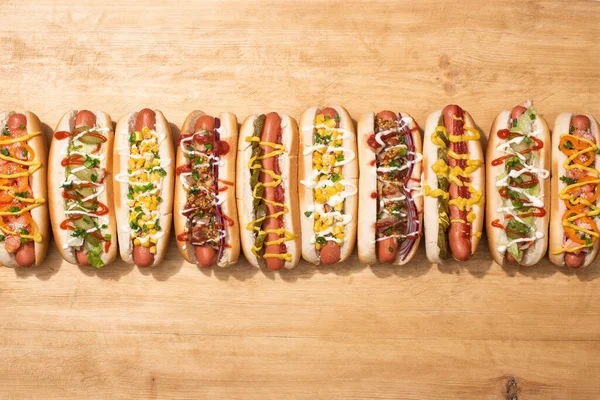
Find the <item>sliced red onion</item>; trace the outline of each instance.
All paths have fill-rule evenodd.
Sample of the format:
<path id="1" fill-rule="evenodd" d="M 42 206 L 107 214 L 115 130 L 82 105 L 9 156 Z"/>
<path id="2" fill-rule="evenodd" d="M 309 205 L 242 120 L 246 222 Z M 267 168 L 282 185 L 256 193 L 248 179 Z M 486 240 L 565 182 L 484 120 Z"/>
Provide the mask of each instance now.
<path id="1" fill-rule="evenodd" d="M 409 189 L 407 188 L 407 184 L 412 175 L 414 167 L 414 158 L 415 146 L 410 128 L 402 119 L 401 112 L 398 116 L 402 133 L 404 137 L 407 148 L 407 158 L 409 165 L 408 171 L 404 178 L 402 189 L 402 193 L 405 197 L 407 213 L 406 235 L 409 236 L 400 244 L 399 253 L 403 261 L 406 258 L 415 244 L 416 240 L 415 233 L 418 232 L 419 225 L 418 212 L 416 206 Z"/>
<path id="2" fill-rule="evenodd" d="M 218 161 L 215 161 L 215 159 L 211 159 L 211 162 L 213 170 L 214 182 L 215 204 L 215 219 L 218 226 L 223 230 L 225 225 L 224 224 L 225 222 L 222 213 L 221 207 L 218 203 L 216 197 L 219 192 L 218 177 L 219 179 L 219 168 Z M 214 132 L 215 144 L 213 147 L 213 154 L 216 159 L 220 158 L 219 157 L 219 148 L 218 144 L 220 140 L 220 135 L 218 129 L 220 126 L 220 119 L 215 117 L 214 128 Z M 218 262 L 222 257 L 225 245 L 225 235 L 221 234 L 219 238 L 219 245 L 217 257 Z"/>

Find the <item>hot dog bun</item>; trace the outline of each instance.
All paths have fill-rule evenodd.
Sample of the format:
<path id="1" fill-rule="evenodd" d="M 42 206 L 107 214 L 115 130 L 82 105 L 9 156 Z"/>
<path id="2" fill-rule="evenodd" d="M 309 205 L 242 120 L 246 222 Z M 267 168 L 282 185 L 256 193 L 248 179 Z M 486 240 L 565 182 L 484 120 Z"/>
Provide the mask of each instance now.
<path id="1" fill-rule="evenodd" d="M 360 117 L 358 124 L 358 143 L 360 174 L 359 189 L 359 199 L 360 221 L 358 225 L 358 258 L 363 263 L 372 265 L 382 261 L 378 259 L 377 253 L 376 230 L 377 216 L 380 199 L 378 192 L 377 161 L 377 153 L 369 146 L 369 139 L 375 132 L 376 113 L 369 112 Z M 421 160 L 414 162 L 414 167 L 407 184 L 407 188 L 414 194 L 413 198 L 418 214 L 418 234 L 411 249 L 404 258 L 398 252 L 392 264 L 397 265 L 405 265 L 413 258 L 418 248 L 422 232 L 423 210 L 423 199 L 421 187 L 422 173 Z M 422 153 L 422 143 L 420 134 L 417 124 L 409 114 L 401 113 L 402 118 L 407 125 L 415 148 L 415 152 Z"/>
<path id="2" fill-rule="evenodd" d="M 39 134 L 29 138 L 26 142 L 31 148 L 36 156 L 32 159 L 41 163 L 40 167 L 29 176 L 29 185 L 32 191 L 33 198 L 44 199 L 43 203 L 29 211 L 33 222 L 34 231 L 41 235 L 41 241 L 34 241 L 33 246 L 34 252 L 31 266 L 38 266 L 45 259 L 48 247 L 49 237 L 49 224 L 48 220 L 46 171 L 47 161 L 47 150 L 43 127 L 39 119 L 34 113 L 28 111 L 23 113 L 27 119 L 26 128 L 27 135 L 39 132 Z M 5 243 L 0 243 L 0 266 L 15 268 L 20 266 L 15 253 L 9 253 L 5 247 Z M 10 116 L 16 113 L 15 111 L 8 111 L 4 112 L 0 112 L 0 130 L 4 129 L 8 122 Z M 6 236 L 6 232 L 0 232 L 2 234 Z"/>
<path id="3" fill-rule="evenodd" d="M 128 205 L 128 194 L 129 186 L 127 173 L 131 147 L 129 141 L 131 133 L 136 131 L 135 127 L 138 112 L 130 112 L 119 119 L 115 131 L 115 154 L 113 171 L 115 175 L 115 204 L 118 232 L 119 245 L 121 258 L 127 263 L 134 264 L 134 244 L 131 237 L 132 231 L 129 219 L 130 204 Z M 153 110 L 156 116 L 155 131 L 158 138 L 158 154 L 160 158 L 160 165 L 166 173 L 157 192 L 162 199 L 158 204 L 156 210 L 161 230 L 155 234 L 156 241 L 156 253 L 151 265 L 156 265 L 160 263 L 165 255 L 170 233 L 172 218 L 174 171 L 175 159 L 171 131 L 168 123 L 161 111 Z"/>
<path id="4" fill-rule="evenodd" d="M 486 178 L 487 182 L 486 205 L 486 230 L 489 248 L 494 261 L 499 265 L 503 265 L 507 263 L 505 256 L 506 251 L 502 246 L 506 246 L 508 239 L 505 230 L 493 226 L 491 222 L 498 220 L 505 226 L 508 220 L 504 217 L 508 214 L 499 209 L 505 206 L 502 198 L 499 193 L 499 188 L 496 184 L 498 177 L 505 173 L 505 163 L 501 162 L 497 165 L 493 165 L 493 161 L 510 154 L 497 147 L 507 142 L 507 139 L 503 139 L 498 136 L 498 131 L 509 129 L 514 125 L 511 116 L 511 111 L 505 110 L 498 114 L 492 125 L 488 139 L 486 159 Z M 529 266 L 537 264 L 546 253 L 548 242 L 548 233 L 549 213 L 542 217 L 535 217 L 535 231 L 543 233 L 543 238 L 537 239 L 523 252 L 523 258 L 520 265 Z M 549 128 L 544 118 L 537 114 L 532 126 L 533 132 L 537 132 L 536 137 L 543 142 L 543 148 L 535 153 L 540 155 L 531 165 L 546 171 L 550 171 L 550 161 L 551 147 Z M 537 174 L 541 182 L 539 193 L 536 197 L 543 201 L 547 210 L 552 196 L 550 190 L 550 176 L 545 179 Z M 525 103 L 524 108 L 531 107 L 530 103 Z"/>
<path id="5" fill-rule="evenodd" d="M 294 235 L 292 239 L 285 241 L 287 252 L 291 255 L 291 259 L 285 261 L 284 267 L 290 269 L 297 265 L 301 252 L 301 242 L 299 214 L 299 205 L 297 192 L 298 178 L 298 129 L 296 121 L 291 117 L 281 114 L 281 142 L 284 148 L 283 152 L 279 157 L 279 161 L 282 179 L 282 186 L 284 190 L 284 203 L 289 211 L 282 216 L 283 227 Z M 248 165 L 252 155 L 252 148 L 245 138 L 253 136 L 254 124 L 259 115 L 253 115 L 246 118 L 240 130 L 237 149 L 237 169 L 236 192 L 242 249 L 248 261 L 255 267 L 259 267 L 265 263 L 264 259 L 256 257 L 252 251 L 255 241 L 255 233 L 251 230 L 247 229 L 249 224 L 253 221 L 253 196 L 250 184 L 251 175 Z"/>
<path id="6" fill-rule="evenodd" d="M 225 224 L 225 243 L 228 247 L 224 248 L 221 258 L 217 262 L 218 266 L 223 267 L 233 264 L 238 260 L 240 248 L 239 239 L 239 227 L 237 213 L 235 191 L 236 173 L 236 163 L 238 131 L 237 118 L 233 113 L 224 112 L 219 115 L 220 123 L 219 133 L 221 141 L 229 143 L 229 152 L 219 157 L 218 177 L 220 187 L 227 187 L 225 191 L 219 193 L 219 197 L 223 199 L 221 206 L 222 212 L 232 220 L 231 224 Z M 188 229 L 188 218 L 181 213 L 187 201 L 187 191 L 182 182 L 181 174 L 176 174 L 174 201 L 174 223 L 175 233 L 177 237 Z M 181 131 L 181 136 L 194 134 L 197 120 L 202 116 L 207 114 L 201 111 L 197 110 L 190 113 L 183 124 Z M 179 249 L 185 260 L 191 263 L 199 264 L 194 250 L 194 246 L 189 242 L 176 240 Z M 183 150 L 183 144 L 177 147 L 177 167 L 185 165 L 187 160 Z"/>
<path id="7" fill-rule="evenodd" d="M 65 182 L 66 174 L 66 167 L 61 165 L 62 160 L 66 157 L 69 144 L 69 139 L 60 140 L 53 138 L 50 147 L 48 175 L 49 187 L 53 188 L 49 193 L 50 216 L 56 245 L 62 257 L 71 264 L 79 264 L 76 255 L 76 249 L 82 246 L 68 246 L 72 231 L 60 227 L 61 223 L 71 217 L 66 214 L 66 201 L 62 195 L 63 189 L 60 189 Z M 101 146 L 100 154 L 102 155 L 98 168 L 106 170 L 102 185 L 104 189 L 98 197 L 99 201 L 108 207 L 108 214 L 101 217 L 108 220 L 107 227 L 100 232 L 111 234 L 109 252 L 102 252 L 100 257 L 104 265 L 110 264 L 116 258 L 118 243 L 113 194 L 113 142 L 114 138 L 112 121 L 109 115 L 101 111 L 93 112 L 96 117 L 96 126 L 101 129 L 103 135 L 108 139 Z M 55 132 L 73 132 L 78 111 L 73 110 L 64 114 L 57 126 Z"/>
<path id="8" fill-rule="evenodd" d="M 302 233 L 302 257 L 307 261 L 318 266 L 322 261 L 319 252 L 316 247 L 316 237 L 319 233 L 314 230 L 316 212 L 324 216 L 323 204 L 318 204 L 315 200 L 311 185 L 314 181 L 313 176 L 313 156 L 315 128 L 315 118 L 319 111 L 319 107 L 313 106 L 306 110 L 302 115 L 300 121 L 299 163 L 298 180 L 299 184 L 298 188 L 300 204 L 299 212 L 300 216 Z M 343 162 L 348 162 L 341 167 L 340 182 L 345 182 L 342 194 L 347 197 L 343 201 L 343 209 L 344 215 L 349 216 L 349 222 L 344 225 L 344 238 L 340 249 L 339 262 L 346 260 L 352 253 L 356 240 L 356 230 L 358 215 L 358 198 L 357 194 L 358 178 L 358 167 L 356 137 L 353 121 L 345 108 L 338 106 L 332 106 L 339 116 L 339 127 L 329 129 L 338 131 L 344 135 L 342 145 L 336 148 L 345 149 Z M 334 217 L 333 226 L 342 226 L 342 222 Z"/>
<path id="9" fill-rule="evenodd" d="M 437 147 L 432 141 L 432 136 L 442 115 L 442 110 L 438 110 L 431 113 L 427 119 L 423 142 L 423 163 L 424 167 L 423 178 L 423 184 L 433 191 L 438 189 L 437 176 L 430 167 L 438 160 Z M 426 251 L 429 261 L 433 263 L 441 263 L 440 250 L 438 246 L 439 217 L 438 208 L 438 198 L 425 194 L 424 205 L 424 224 Z M 480 160 L 482 166 L 471 174 L 471 184 L 474 189 L 483 192 L 485 188 L 485 172 L 482 148 L 479 140 L 468 140 L 468 152 L 470 160 Z M 471 255 L 475 252 L 479 242 L 482 230 L 484 215 L 484 208 L 477 203 L 472 208 L 475 218 L 471 224 Z M 478 130 L 468 111 L 464 110 L 464 127 L 469 129 Z"/>
<path id="10" fill-rule="evenodd" d="M 574 115 L 571 113 L 562 113 L 557 116 L 552 133 L 552 173 L 551 190 L 553 195 L 551 201 L 552 206 L 551 211 L 551 216 L 549 246 L 549 260 L 554 264 L 558 266 L 566 266 L 564 252 L 556 254 L 559 250 L 563 248 L 564 229 L 562 225 L 562 220 L 563 216 L 567 210 L 565 201 L 559 198 L 559 193 L 568 185 L 559 179 L 566 174 L 563 164 L 567 159 L 566 155 L 558 148 L 561 136 L 570 133 L 571 120 Z M 589 266 L 597 257 L 600 247 L 600 240 L 595 240 L 590 252 L 586 254 L 582 267 Z M 594 117 L 589 114 L 582 114 L 589 118 L 590 123 L 591 133 L 595 140 L 596 146 L 600 146 L 600 127 Z M 590 167 L 596 170 L 600 170 L 600 157 L 596 154 L 594 163 Z M 600 201 L 596 200 L 595 204 L 598 205 Z"/>

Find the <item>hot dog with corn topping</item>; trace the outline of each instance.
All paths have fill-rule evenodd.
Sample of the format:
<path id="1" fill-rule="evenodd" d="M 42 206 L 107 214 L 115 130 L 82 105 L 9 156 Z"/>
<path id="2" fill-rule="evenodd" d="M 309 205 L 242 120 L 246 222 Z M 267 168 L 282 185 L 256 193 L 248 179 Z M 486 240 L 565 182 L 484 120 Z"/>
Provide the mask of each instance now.
<path id="1" fill-rule="evenodd" d="M 304 112 L 300 120 L 300 139 L 299 188 L 302 235 L 302 255 L 305 260 L 313 264 L 332 264 L 344 261 L 351 255 L 355 243 L 358 207 L 358 175 L 356 137 L 353 123 L 347 111 L 341 106 L 322 108 L 312 107 Z"/>
<path id="2" fill-rule="evenodd" d="M 12 111 L 0 113 L 0 265 L 7 267 L 30 267 L 39 265 L 44 259 L 47 253 L 49 234 L 48 211 L 46 202 L 47 196 L 46 171 L 47 155 L 46 144 L 41 123 L 36 115 L 30 112 L 18 113 Z"/>
<path id="3" fill-rule="evenodd" d="M 159 264 L 164 257 L 171 227 L 173 196 L 174 166 L 174 154 L 170 128 L 163 114 L 159 110 L 146 109 L 126 114 L 119 120 L 115 132 L 115 157 L 114 161 L 116 210 L 120 253 L 123 260 L 141 267 L 146 267 Z"/>

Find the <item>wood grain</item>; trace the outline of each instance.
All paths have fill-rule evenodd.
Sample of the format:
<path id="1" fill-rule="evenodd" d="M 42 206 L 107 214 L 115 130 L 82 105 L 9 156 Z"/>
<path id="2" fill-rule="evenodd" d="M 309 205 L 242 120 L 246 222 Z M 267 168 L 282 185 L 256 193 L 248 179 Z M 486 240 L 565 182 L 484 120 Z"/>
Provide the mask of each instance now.
<path id="1" fill-rule="evenodd" d="M 547 260 L 532 268 L 501 268 L 492 262 L 484 239 L 474 259 L 464 264 L 428 265 L 422 247 L 411 265 L 401 268 L 359 265 L 355 255 L 344 265 L 319 269 L 302 262 L 297 269 L 276 274 L 251 268 L 244 260 L 231 269 L 202 270 L 183 262 L 172 239 L 164 264 L 149 271 L 118 263 L 99 271 L 64 264 L 53 244 L 47 261 L 40 268 L 0 271 L 0 399 L 141 398 L 188 398 L 505 399 L 508 379 L 516 378 L 520 399 L 596 399 L 600 397 L 600 267 L 574 271 L 553 267 Z M 104 1 L 2 1 L 0 35 L 0 109 L 33 110 L 45 124 L 48 138 L 63 112 L 74 107 L 108 111 L 115 121 L 126 112 L 148 106 L 161 109 L 176 129 L 191 110 L 235 112 L 241 121 L 249 114 L 274 110 L 298 117 L 310 105 L 344 104 L 355 118 L 361 113 L 389 108 L 411 113 L 422 126 L 428 113 L 449 103 L 461 104 L 486 132 L 497 113 L 531 97 L 551 126 L 558 112 L 590 112 L 600 118 L 600 24 L 600 3 L 591 1 L 480 2 L 475 0 L 402 2 L 366 1 L 261 1 L 247 2 Z"/>

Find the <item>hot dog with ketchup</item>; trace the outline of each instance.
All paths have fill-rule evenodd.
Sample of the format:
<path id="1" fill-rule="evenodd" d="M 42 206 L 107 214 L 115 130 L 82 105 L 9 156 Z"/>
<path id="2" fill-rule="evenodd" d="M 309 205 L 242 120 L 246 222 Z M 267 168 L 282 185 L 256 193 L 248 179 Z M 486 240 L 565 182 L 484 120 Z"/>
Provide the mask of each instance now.
<path id="1" fill-rule="evenodd" d="M 123 260 L 141 267 L 146 267 L 160 263 L 164 256 L 168 242 L 171 225 L 173 198 L 174 162 L 174 154 L 170 128 L 168 123 L 161 111 L 146 109 L 126 114 L 118 122 L 115 133 L 115 158 L 114 162 L 116 210 L 120 253 Z"/>
<path id="2" fill-rule="evenodd" d="M 235 194 L 235 175 L 238 132 L 236 115 L 229 113 L 222 113 L 217 117 L 210 116 L 201 111 L 193 111 L 186 119 L 182 128 L 177 151 L 177 159 L 174 210 L 174 222 L 177 244 L 184 258 L 189 262 L 205 267 L 216 265 L 224 267 L 236 262 L 239 255 L 239 230 Z"/>
<path id="3" fill-rule="evenodd" d="M 49 234 L 48 213 L 46 201 L 47 195 L 46 172 L 47 155 L 46 144 L 41 123 L 36 115 L 30 112 L 18 113 L 12 111 L 0 113 L 0 265 L 7 267 L 30 267 L 39 265 L 44 259 L 47 253 Z"/>
<path id="4" fill-rule="evenodd" d="M 486 216 L 486 227 L 489 249 L 495 261 L 500 265 L 507 263 L 529 266 L 537 264 L 545 254 L 547 249 L 550 194 L 550 158 L 551 150 L 549 129 L 545 121 L 532 106 L 530 101 L 522 105 L 515 106 L 511 111 L 504 111 L 499 114 L 493 124 L 489 136 L 486 161 L 487 193 Z"/>
<path id="5" fill-rule="evenodd" d="M 480 133 L 469 114 L 457 105 L 448 105 L 442 110 L 436 111 L 429 115 L 425 129 L 423 158 L 424 172 L 424 202 L 426 250 L 428 258 L 431 262 L 438 263 L 451 256 L 459 261 L 467 261 L 475 251 L 481 237 L 484 213 L 485 168 L 480 140 Z"/>
<path id="6" fill-rule="evenodd" d="M 552 136 L 553 141 L 552 152 L 552 206 L 550 236 L 550 261 L 556 265 L 577 268 L 590 265 L 596 259 L 600 247 L 598 222 L 596 217 L 600 214 L 600 156 L 600 128 L 597 121 L 590 114 L 576 115 L 561 112 L 556 119 Z"/>
<path id="7" fill-rule="evenodd" d="M 69 263 L 99 268 L 111 263 L 116 257 L 118 247 L 113 196 L 112 156 L 113 152 L 113 127 L 111 117 L 103 112 L 93 112 L 86 110 L 73 110 L 65 114 L 58 123 L 50 147 L 48 181 L 51 188 L 61 188 L 49 191 L 50 215 L 56 244 L 63 258 Z"/>
<path id="8" fill-rule="evenodd" d="M 271 270 L 278 270 L 282 268 L 292 268 L 298 263 L 301 252 L 301 245 L 298 196 L 298 166 L 297 162 L 298 146 L 298 129 L 295 119 L 272 112 L 267 114 L 253 115 L 247 118 L 241 127 L 238 144 L 236 191 L 242 248 L 246 257 L 251 264 L 257 267 L 263 264 Z"/>
<path id="9" fill-rule="evenodd" d="M 360 222 L 358 228 L 358 257 L 361 262 L 372 265 L 378 262 L 387 264 L 404 265 L 412 259 L 418 247 L 422 230 L 423 202 L 421 183 L 422 167 L 422 143 L 418 125 L 410 115 L 386 110 L 375 114 L 371 112 L 362 116 L 358 124 L 359 155 L 360 167 Z"/>
<path id="10" fill-rule="evenodd" d="M 311 107 L 302 114 L 300 121 L 300 143 L 299 176 L 300 213 L 302 233 L 302 255 L 305 260 L 313 264 L 333 264 L 346 260 L 351 254 L 355 244 L 358 207 L 358 175 L 356 137 L 353 122 L 346 110 L 340 106 L 323 108 Z"/>

